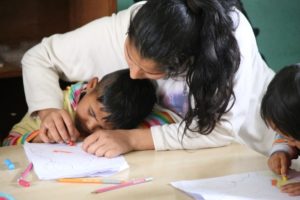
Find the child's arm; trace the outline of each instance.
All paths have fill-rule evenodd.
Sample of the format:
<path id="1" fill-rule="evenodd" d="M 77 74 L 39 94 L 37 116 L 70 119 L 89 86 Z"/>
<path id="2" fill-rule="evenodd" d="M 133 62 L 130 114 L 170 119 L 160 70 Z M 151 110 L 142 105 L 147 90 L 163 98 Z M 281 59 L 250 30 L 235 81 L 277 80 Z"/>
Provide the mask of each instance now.
<path id="1" fill-rule="evenodd" d="M 8 136 L 4 139 L 3 144 L 3 146 L 17 145 L 24 144 L 25 141 L 30 142 L 37 136 L 38 132 L 39 131 L 35 131 L 24 133 L 26 134 L 21 134 L 17 132 L 11 131 Z"/>
<path id="2" fill-rule="evenodd" d="M 291 164 L 291 160 L 296 158 L 298 157 L 297 152 L 297 148 L 296 148 L 289 146 L 284 137 L 279 134 L 277 134 L 271 150 L 270 157 L 268 161 L 269 168 L 275 173 L 277 174 L 286 176 L 287 174 L 288 168 L 289 168 Z"/>
<path id="3" fill-rule="evenodd" d="M 149 116 L 139 125 L 138 129 L 128 130 L 100 130 L 96 131 L 85 139 L 82 146 L 85 151 L 91 154 L 98 156 L 113 157 L 135 150 L 150 150 L 154 149 L 154 144 L 152 138 L 150 127 L 159 125 L 160 126 L 167 124 L 175 123 L 181 120 L 179 116 L 170 111 L 162 108 L 156 104 L 155 108 Z"/>
<path id="4" fill-rule="evenodd" d="M 289 167 L 290 167 L 291 163 L 291 159 L 289 155 L 286 152 L 282 151 L 276 151 L 278 152 L 273 153 L 268 160 L 268 165 L 271 170 L 275 173 L 280 175 L 287 176 L 287 172 Z"/>
<path id="5" fill-rule="evenodd" d="M 39 112 L 39 117 L 41 120 L 40 131 L 39 136 L 40 140 L 46 143 L 54 142 L 57 143 L 75 141 L 79 138 L 80 135 L 74 124 L 70 115 L 66 110 L 62 109 L 56 109 L 52 108 L 54 109 L 46 109 L 42 111 Z"/>
<path id="6" fill-rule="evenodd" d="M 295 182 L 297 183 L 290 183 L 282 186 L 281 189 L 282 192 L 287 193 L 291 196 L 296 196 L 300 195 L 300 182 Z"/>
<path id="7" fill-rule="evenodd" d="M 35 137 L 38 134 L 34 131 L 37 130 L 38 130 L 40 126 L 40 120 L 37 118 L 33 118 L 28 115 L 28 112 L 22 119 L 19 123 L 15 124 L 10 131 L 8 136 L 4 139 L 3 144 L 3 146 L 15 145 L 24 144 L 25 141 L 31 142 Z"/>

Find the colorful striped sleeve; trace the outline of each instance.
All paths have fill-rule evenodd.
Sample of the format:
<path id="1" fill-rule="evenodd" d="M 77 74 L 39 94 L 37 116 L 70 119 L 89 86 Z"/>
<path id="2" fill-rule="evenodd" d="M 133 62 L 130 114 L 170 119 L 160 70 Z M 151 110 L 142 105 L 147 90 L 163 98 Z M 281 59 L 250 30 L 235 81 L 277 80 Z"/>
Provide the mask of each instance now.
<path id="1" fill-rule="evenodd" d="M 39 132 L 37 129 L 36 131 L 28 132 L 24 134 L 21 134 L 17 132 L 10 132 L 9 134 L 4 140 L 2 145 L 5 146 L 15 145 L 19 145 L 24 144 L 25 141 L 29 142 L 33 140 L 37 135 Z"/>
<path id="2" fill-rule="evenodd" d="M 285 152 L 290 155 L 291 158 L 297 158 L 298 156 L 298 152 L 297 148 L 289 146 L 287 141 L 285 137 L 280 134 L 276 134 L 272 147 L 272 148 L 270 152 L 270 156 L 275 153 L 281 151 L 281 152 Z"/>
<path id="3" fill-rule="evenodd" d="M 149 128 L 153 126 L 163 125 L 166 124 L 170 124 L 175 123 L 175 122 L 169 113 L 165 111 L 154 110 L 139 126 L 139 128 Z"/>

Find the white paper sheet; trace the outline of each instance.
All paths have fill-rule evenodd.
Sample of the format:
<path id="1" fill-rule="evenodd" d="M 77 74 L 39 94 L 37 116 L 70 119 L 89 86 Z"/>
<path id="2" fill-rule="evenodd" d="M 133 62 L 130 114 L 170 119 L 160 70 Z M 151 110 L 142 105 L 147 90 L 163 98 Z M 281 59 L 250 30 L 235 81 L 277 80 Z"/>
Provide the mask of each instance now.
<path id="1" fill-rule="evenodd" d="M 82 177 L 105 176 L 109 176 L 114 174 L 129 167 L 124 157 L 122 156 L 117 157 L 108 159 L 108 158 L 94 156 L 83 151 L 81 147 L 81 143 L 79 143 L 74 146 L 69 146 L 65 144 L 49 144 L 25 143 L 24 146 L 25 152 L 28 158 L 33 164 L 33 168 L 39 178 L 45 180 L 61 178 Z"/>
<path id="2" fill-rule="evenodd" d="M 275 186 L 272 186 L 271 181 L 275 176 L 269 171 L 262 171 L 258 172 L 253 172 L 245 173 L 213 178 L 188 181 L 184 181 L 172 182 L 171 185 L 178 189 L 183 191 L 195 199 L 200 200 L 295 200 L 299 200 L 300 197 L 292 197 L 287 194 L 280 192 L 279 188 Z M 289 182 L 296 181 L 300 181 L 300 173 L 292 172 L 289 176 Z"/>

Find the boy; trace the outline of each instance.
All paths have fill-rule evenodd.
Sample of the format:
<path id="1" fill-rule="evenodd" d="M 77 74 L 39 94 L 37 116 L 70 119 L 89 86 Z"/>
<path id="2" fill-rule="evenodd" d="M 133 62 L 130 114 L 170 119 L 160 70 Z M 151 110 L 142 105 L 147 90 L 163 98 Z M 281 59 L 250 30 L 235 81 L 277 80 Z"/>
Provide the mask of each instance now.
<path id="1" fill-rule="evenodd" d="M 80 82 L 72 85 L 64 91 L 64 108 L 70 115 L 81 137 L 85 137 L 93 132 L 97 129 L 129 129 L 134 128 L 140 124 L 144 118 L 150 114 L 156 101 L 155 87 L 150 80 L 142 79 L 138 79 L 134 80 L 130 78 L 128 69 L 124 69 L 106 75 L 99 82 L 97 78 L 94 78 L 87 83 Z M 26 114 L 24 118 L 19 123 L 14 126 L 6 139 L 4 140 L 3 145 L 9 145 L 22 144 L 26 141 L 31 142 L 47 142 L 64 141 L 58 134 L 59 139 L 50 136 L 47 138 L 41 138 L 37 131 L 40 127 L 41 122 L 39 118 L 33 118 Z"/>
<path id="2" fill-rule="evenodd" d="M 295 65 L 288 66 L 280 70 L 275 76 L 269 85 L 266 93 L 262 100 L 261 111 L 261 115 L 266 124 L 278 133 L 275 141 L 273 145 L 268 163 L 270 169 L 277 174 L 284 176 L 287 176 L 288 168 L 290 167 L 292 159 L 297 159 L 299 155 L 300 143 L 300 64 L 293 64 Z M 292 196 L 300 195 L 300 182 L 294 183 L 287 184 L 281 187 L 281 191 L 287 193 Z"/>

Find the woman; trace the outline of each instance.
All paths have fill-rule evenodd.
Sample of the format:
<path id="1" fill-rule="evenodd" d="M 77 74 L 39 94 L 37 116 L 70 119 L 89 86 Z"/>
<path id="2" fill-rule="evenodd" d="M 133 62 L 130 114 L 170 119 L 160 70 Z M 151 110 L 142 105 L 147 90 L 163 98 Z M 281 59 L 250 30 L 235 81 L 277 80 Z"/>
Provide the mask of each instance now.
<path id="1" fill-rule="evenodd" d="M 173 111 L 182 119 L 177 123 L 168 125 L 151 127 L 150 129 L 116 130 L 112 131 L 98 130 L 84 140 L 83 147 L 87 152 L 100 156 L 110 157 L 136 150 L 153 149 L 157 150 L 180 149 L 195 149 L 228 145 L 233 141 L 244 143 L 256 150 L 263 153 L 268 153 L 274 133 L 265 126 L 259 115 L 259 107 L 262 95 L 273 74 L 262 59 L 258 51 L 254 35 L 248 21 L 235 6 L 235 0 L 150 0 L 135 4 L 128 9 L 110 17 L 101 18 L 69 33 L 51 36 L 27 52 L 22 61 L 25 91 L 30 113 L 38 115 L 42 119 L 41 134 L 50 138 L 68 140 L 69 138 L 76 140 L 77 132 L 68 115 L 61 109 L 62 99 L 58 82 L 59 77 L 69 81 L 87 80 L 96 75 L 100 77 L 115 70 L 129 67 L 131 78 L 137 79 L 146 78 L 156 80 L 158 85 L 157 91 L 160 105 Z"/>

